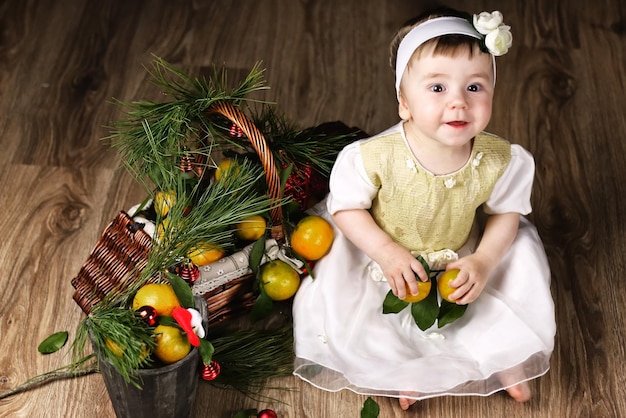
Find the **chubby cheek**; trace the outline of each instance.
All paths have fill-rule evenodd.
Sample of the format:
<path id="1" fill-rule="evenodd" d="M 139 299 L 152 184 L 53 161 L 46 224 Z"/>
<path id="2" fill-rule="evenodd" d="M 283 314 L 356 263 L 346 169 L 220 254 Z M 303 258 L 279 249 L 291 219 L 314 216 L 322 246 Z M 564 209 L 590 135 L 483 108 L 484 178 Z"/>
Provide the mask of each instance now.
<path id="1" fill-rule="evenodd" d="M 480 119 L 485 126 L 489 123 L 492 113 L 492 100 L 487 100 L 480 103 L 475 107 L 476 113 L 477 118 Z"/>

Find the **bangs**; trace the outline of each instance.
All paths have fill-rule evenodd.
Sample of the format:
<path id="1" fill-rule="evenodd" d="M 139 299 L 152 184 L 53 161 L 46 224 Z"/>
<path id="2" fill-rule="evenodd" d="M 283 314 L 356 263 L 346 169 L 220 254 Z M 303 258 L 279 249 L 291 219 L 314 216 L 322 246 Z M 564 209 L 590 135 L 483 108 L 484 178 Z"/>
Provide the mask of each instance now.
<path id="1" fill-rule="evenodd" d="M 414 57 L 420 58 L 423 53 L 429 53 L 433 55 L 440 55 L 450 57 L 455 57 L 464 52 L 466 52 L 470 58 L 474 56 L 474 53 L 481 52 L 479 40 L 478 39 L 462 35 L 450 34 L 431 39 L 419 46 L 414 53 Z"/>

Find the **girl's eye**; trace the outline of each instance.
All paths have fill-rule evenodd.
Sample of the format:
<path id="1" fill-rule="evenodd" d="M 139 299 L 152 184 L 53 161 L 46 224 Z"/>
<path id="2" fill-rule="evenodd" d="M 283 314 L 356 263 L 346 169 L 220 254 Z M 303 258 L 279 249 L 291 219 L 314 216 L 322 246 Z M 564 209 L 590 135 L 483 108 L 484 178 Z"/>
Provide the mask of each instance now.
<path id="1" fill-rule="evenodd" d="M 476 92 L 480 90 L 482 90 L 481 89 L 480 85 L 475 84 L 471 84 L 473 85 L 468 86 L 468 91 L 472 92 Z"/>
<path id="2" fill-rule="evenodd" d="M 431 85 L 430 88 L 431 91 L 436 93 L 440 93 L 444 91 L 445 89 L 443 85 L 439 84 L 434 84 L 436 85 Z"/>

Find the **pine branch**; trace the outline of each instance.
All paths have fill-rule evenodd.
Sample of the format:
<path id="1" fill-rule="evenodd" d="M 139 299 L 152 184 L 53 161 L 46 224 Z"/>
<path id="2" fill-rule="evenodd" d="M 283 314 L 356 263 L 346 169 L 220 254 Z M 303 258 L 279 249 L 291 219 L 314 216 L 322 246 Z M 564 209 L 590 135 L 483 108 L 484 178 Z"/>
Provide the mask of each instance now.
<path id="1" fill-rule="evenodd" d="M 0 394 L 0 400 L 21 393 L 37 388 L 55 381 L 80 377 L 99 372 L 99 367 L 97 361 L 93 361 L 85 366 L 84 364 L 91 359 L 95 359 L 93 354 L 81 359 L 77 362 L 71 364 L 43 374 L 34 377 L 11 389 Z"/>

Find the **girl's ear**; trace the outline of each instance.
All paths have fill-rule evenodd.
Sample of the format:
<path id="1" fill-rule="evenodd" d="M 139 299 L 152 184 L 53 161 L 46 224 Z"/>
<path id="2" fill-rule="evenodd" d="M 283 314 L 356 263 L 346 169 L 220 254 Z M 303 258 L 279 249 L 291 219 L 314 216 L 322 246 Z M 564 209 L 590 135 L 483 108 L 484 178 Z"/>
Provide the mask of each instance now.
<path id="1" fill-rule="evenodd" d="M 401 90 L 398 94 L 399 105 L 398 106 L 398 113 L 401 119 L 404 120 L 410 120 L 411 118 L 411 114 L 406 101 L 402 94 Z"/>

